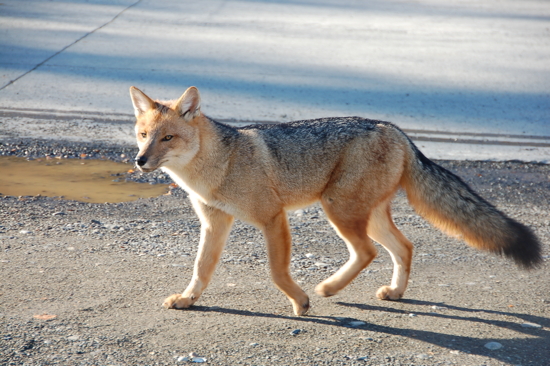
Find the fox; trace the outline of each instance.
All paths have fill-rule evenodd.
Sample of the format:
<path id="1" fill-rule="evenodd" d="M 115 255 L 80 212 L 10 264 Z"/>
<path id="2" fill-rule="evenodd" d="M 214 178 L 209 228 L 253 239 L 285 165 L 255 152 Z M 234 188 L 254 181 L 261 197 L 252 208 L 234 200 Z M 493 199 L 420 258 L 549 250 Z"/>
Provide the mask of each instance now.
<path id="1" fill-rule="evenodd" d="M 167 309 L 184 309 L 194 305 L 210 282 L 235 218 L 251 224 L 261 230 L 266 242 L 271 278 L 276 286 L 290 300 L 295 316 L 305 315 L 310 307 L 309 297 L 292 278 L 289 269 L 291 258 L 291 234 L 286 212 L 319 202 L 330 223 L 347 246 L 349 258 L 343 266 L 315 287 L 315 293 L 325 297 L 336 295 L 378 256 L 374 241 L 382 245 L 390 254 L 393 264 L 391 283 L 378 289 L 375 296 L 382 300 L 398 300 L 403 296 L 408 284 L 414 246 L 393 223 L 390 204 L 397 190 L 404 189 L 409 202 L 418 214 L 448 235 L 459 237 L 472 247 L 508 257 L 524 268 L 535 268 L 542 262 L 541 244 L 531 229 L 509 217 L 476 193 L 459 177 L 427 158 L 404 132 L 392 123 L 358 117 L 334 117 L 275 124 L 257 124 L 238 128 L 217 122 L 202 113 L 200 92 L 196 87 L 189 87 L 179 99 L 170 101 L 153 100 L 136 87 L 130 87 L 130 94 L 136 119 L 135 130 L 139 151 L 135 158 L 136 167 L 143 172 L 150 172 L 160 168 L 186 191 L 201 224 L 200 239 L 191 280 L 184 291 L 167 297 L 162 304 Z"/>

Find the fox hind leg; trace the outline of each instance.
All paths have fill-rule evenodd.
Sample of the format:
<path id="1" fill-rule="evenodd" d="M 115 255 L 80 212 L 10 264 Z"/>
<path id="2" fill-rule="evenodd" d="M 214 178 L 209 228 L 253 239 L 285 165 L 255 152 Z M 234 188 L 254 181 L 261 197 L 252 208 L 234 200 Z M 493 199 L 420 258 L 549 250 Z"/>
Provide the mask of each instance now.
<path id="1" fill-rule="evenodd" d="M 397 300 L 401 298 L 406 290 L 410 273 L 413 249 L 413 245 L 398 229 L 395 225 L 391 217 L 390 202 L 386 202 L 376 207 L 371 214 L 367 230 L 368 236 L 379 243 L 390 253 L 394 266 L 392 281 L 390 286 L 383 286 L 377 291 L 376 295 L 379 299 L 386 300 Z"/>
<path id="2" fill-rule="evenodd" d="M 368 213 L 352 215 L 348 210 L 347 213 L 341 213 L 338 207 L 334 207 L 334 203 L 323 202 L 324 211 L 339 235 L 346 243 L 350 256 L 349 260 L 334 274 L 319 284 L 315 290 L 317 294 L 325 297 L 334 295 L 347 285 L 376 257 L 377 253 L 376 249 L 367 234 L 367 223 Z"/>

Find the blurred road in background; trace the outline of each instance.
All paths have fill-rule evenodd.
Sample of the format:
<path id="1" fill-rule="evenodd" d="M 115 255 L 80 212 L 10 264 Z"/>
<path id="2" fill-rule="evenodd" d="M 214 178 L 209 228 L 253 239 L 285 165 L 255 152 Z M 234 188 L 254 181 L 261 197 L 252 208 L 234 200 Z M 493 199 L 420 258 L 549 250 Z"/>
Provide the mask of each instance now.
<path id="1" fill-rule="evenodd" d="M 0 140 L 16 138 L 49 138 L 134 144 L 132 108 L 127 89 L 134 84 L 155 99 L 177 99 L 190 84 L 199 87 L 203 97 L 203 113 L 227 123 L 276 122 L 332 116 L 355 115 L 394 122 L 408 132 L 430 158 L 485 160 L 512 160 L 550 162 L 550 3 L 546 1 L 452 1 L 444 0 L 396 1 L 288 0 L 196 1 L 161 0 L 35 1 L 3 0 L 0 6 Z"/>

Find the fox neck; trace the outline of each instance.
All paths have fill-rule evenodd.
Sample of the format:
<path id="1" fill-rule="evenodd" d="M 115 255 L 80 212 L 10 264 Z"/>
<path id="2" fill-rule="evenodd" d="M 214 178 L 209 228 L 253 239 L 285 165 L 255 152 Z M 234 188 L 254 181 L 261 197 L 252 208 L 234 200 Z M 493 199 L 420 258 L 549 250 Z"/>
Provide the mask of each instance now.
<path id="1" fill-rule="evenodd" d="M 229 168 L 229 159 L 231 147 L 221 142 L 223 138 L 213 122 L 207 118 L 201 116 L 201 121 L 197 124 L 199 140 L 199 147 L 197 152 L 191 160 L 185 164 L 181 165 L 172 165 L 163 167 L 162 170 L 169 174 L 176 183 L 188 193 L 195 196 L 205 203 L 207 203 L 215 199 L 215 193 L 221 185 L 227 175 Z"/>

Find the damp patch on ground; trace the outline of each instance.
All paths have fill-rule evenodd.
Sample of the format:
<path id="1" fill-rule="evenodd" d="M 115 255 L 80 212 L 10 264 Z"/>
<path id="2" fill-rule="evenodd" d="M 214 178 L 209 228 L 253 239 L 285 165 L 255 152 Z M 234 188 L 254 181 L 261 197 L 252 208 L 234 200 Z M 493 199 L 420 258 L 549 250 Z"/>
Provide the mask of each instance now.
<path id="1" fill-rule="evenodd" d="M 62 159 L 50 158 L 28 159 L 20 157 L 6 156 L 0 156 L 0 194 L 14 196 L 47 196 L 92 203 L 117 202 L 124 202 L 166 194 L 169 190 L 168 184 L 160 184 L 139 183 L 125 177 L 134 173 L 133 166 L 128 163 L 115 162 L 108 160 L 84 159 Z"/>

